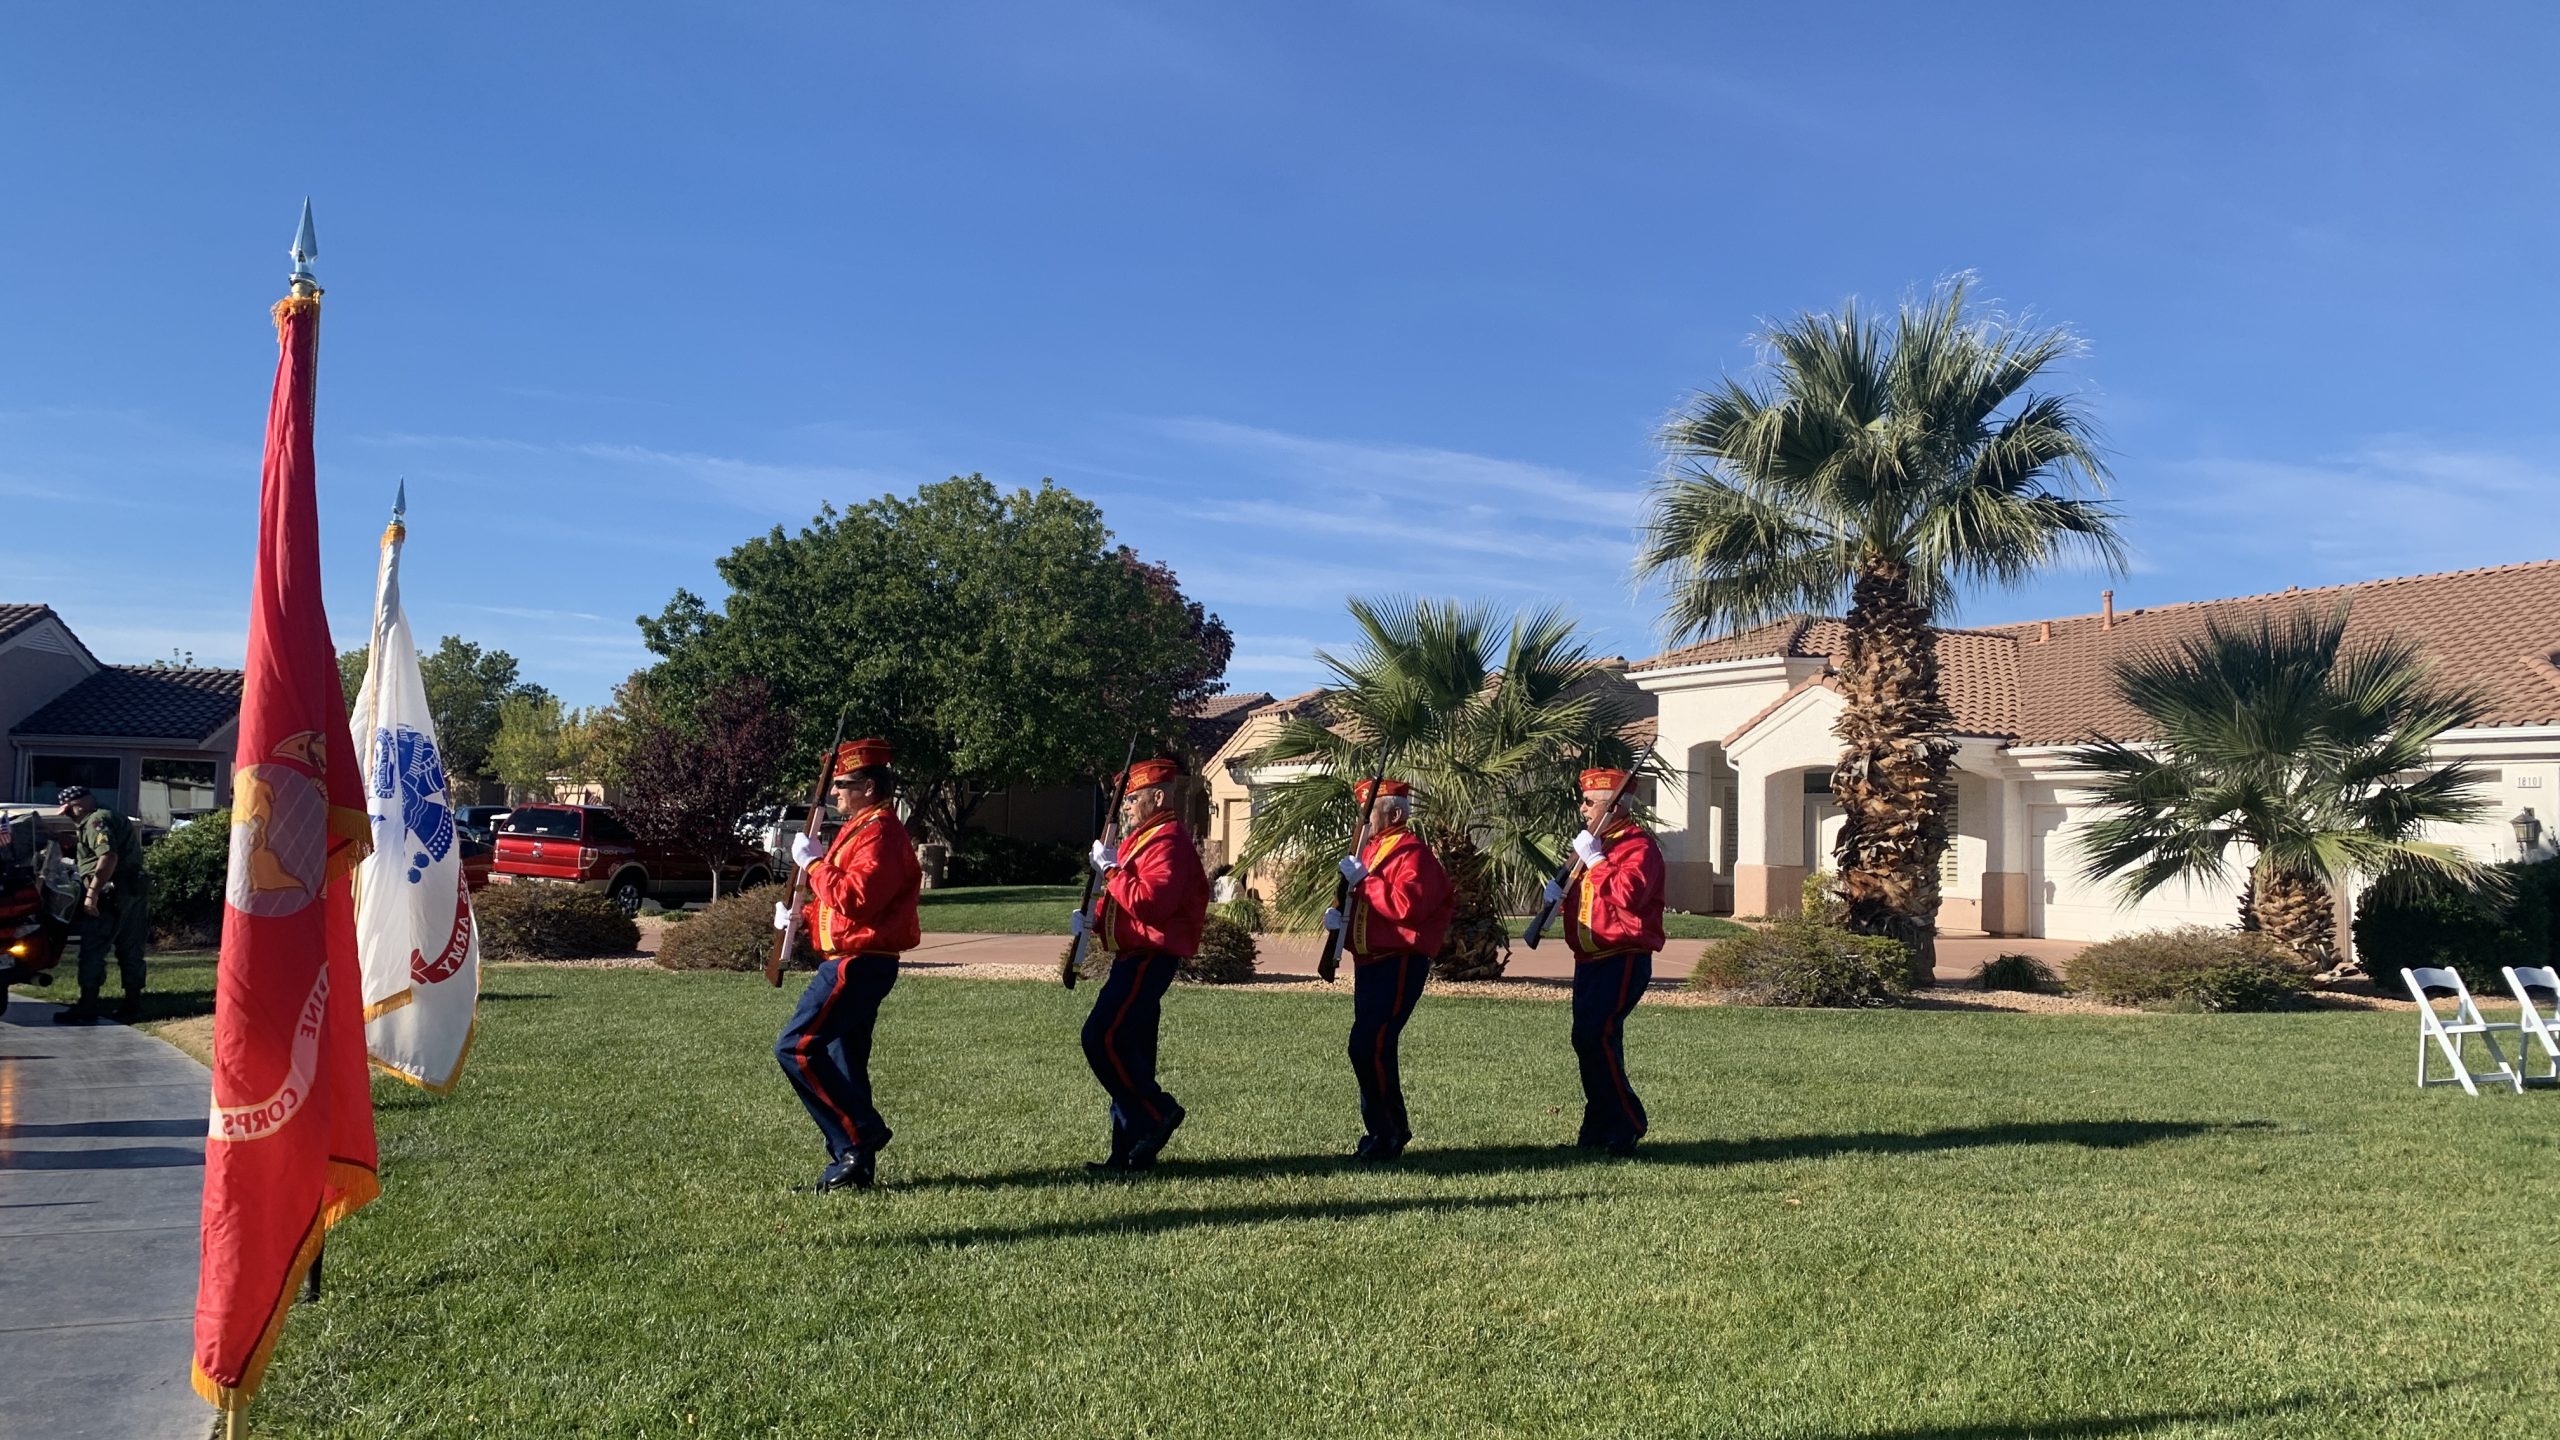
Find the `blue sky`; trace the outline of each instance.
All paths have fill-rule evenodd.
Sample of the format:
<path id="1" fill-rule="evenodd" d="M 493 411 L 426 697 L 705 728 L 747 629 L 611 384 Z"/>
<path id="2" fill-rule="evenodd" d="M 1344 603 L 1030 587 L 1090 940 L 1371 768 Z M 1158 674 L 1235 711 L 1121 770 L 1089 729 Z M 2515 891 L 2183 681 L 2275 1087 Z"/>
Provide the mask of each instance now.
<path id="1" fill-rule="evenodd" d="M 298 203 L 314 197 L 329 292 L 319 429 L 333 627 L 342 642 L 364 633 L 375 538 L 399 476 L 413 501 L 407 594 L 419 628 L 504 646 L 572 702 L 595 702 L 645 657 L 631 620 L 684 586 L 716 594 L 715 557 L 768 526 L 956 472 L 1068 484 L 1234 627 L 1236 688 L 1304 689 L 1351 593 L 1418 592 L 1572 606 L 1608 652 L 1657 651 L 1656 605 L 1627 576 L 1656 424 L 1692 388 L 1749 364 L 1758 320 L 1977 271 L 1985 294 L 2089 337 L 2069 375 L 2103 423 L 2137 555 L 2120 606 L 2560 556 L 2560 446 L 2553 421 L 2560 91 L 2547 82 L 2560 13 L 2532 6 L 1383 5 L 814 6 L 13 7 L 1 57 L 0 600 L 51 602 L 105 659 L 239 662 L 271 330 Z M 1968 622 L 2091 611 L 2104 579 L 2073 572 L 1965 603 Z"/>

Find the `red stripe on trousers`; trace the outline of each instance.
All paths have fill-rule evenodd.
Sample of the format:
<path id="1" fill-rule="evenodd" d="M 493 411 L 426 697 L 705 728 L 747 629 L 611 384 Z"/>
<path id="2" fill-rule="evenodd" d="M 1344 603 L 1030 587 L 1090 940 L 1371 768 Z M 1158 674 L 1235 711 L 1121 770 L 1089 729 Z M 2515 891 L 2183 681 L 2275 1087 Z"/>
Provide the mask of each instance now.
<path id="1" fill-rule="evenodd" d="M 810 1029 L 794 1047 L 795 1058 L 809 1087 L 838 1119 L 858 1147 L 862 1142 L 858 1125 L 841 1109 L 823 1086 L 818 1084 L 810 1065 L 809 1050 L 823 1027 L 829 1011 L 841 993 L 849 967 L 846 961 L 838 960 L 838 976 L 826 999 L 822 1003 Z"/>
<path id="2" fill-rule="evenodd" d="M 1624 1016 L 1627 1010 L 1626 997 L 1632 978 L 1631 960 L 1622 969 L 1621 991 L 1609 1025 L 1603 1030 L 1603 1043 L 1611 1058 L 1612 1079 L 1620 1093 L 1624 1115 L 1641 1135 L 1644 1126 L 1637 1119 L 1630 1088 L 1625 1077 L 1622 1048 L 1614 1042 L 1621 1031 Z"/>
<path id="3" fill-rule="evenodd" d="M 1138 983 L 1131 986 L 1119 1010 L 1106 1030 L 1104 1045 L 1105 1051 L 1122 1080 L 1125 1089 L 1135 1094 L 1138 1089 L 1116 1045 L 1116 1038 L 1143 980 L 1142 975 Z M 1147 1105 L 1150 1119 L 1161 1119 L 1153 1103 L 1142 1098 L 1139 1102 Z"/>

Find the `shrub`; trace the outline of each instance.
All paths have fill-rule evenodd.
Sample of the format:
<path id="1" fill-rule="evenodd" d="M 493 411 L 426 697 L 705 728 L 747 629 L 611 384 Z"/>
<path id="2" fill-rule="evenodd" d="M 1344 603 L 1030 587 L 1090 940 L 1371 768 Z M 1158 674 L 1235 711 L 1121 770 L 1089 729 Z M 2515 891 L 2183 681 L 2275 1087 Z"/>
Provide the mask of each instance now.
<path id="1" fill-rule="evenodd" d="M 760 972 L 778 935 L 772 925 L 774 894 L 761 892 L 724 897 L 698 911 L 669 913 L 688 915 L 682 923 L 670 925 L 661 932 L 656 963 L 671 970 L 714 970 Z M 797 950 L 797 968 L 814 968 L 814 953 L 805 944 Z"/>
<path id="2" fill-rule="evenodd" d="M 950 848 L 942 883 L 949 886 L 1077 884 L 1082 877 L 1086 857 L 1077 847 L 1056 843 L 1026 840 L 970 828 L 963 830 Z"/>
<path id="3" fill-rule="evenodd" d="M 2505 895 L 2432 888 L 2396 894 L 2378 887 L 2362 896 L 2353 928 L 2357 957 L 2382 994 L 2397 997 L 2406 993 L 2398 974 L 2405 968 L 2440 967 L 2457 970 L 2474 993 L 2506 994 L 2501 967 L 2549 964 L 2554 946 L 2553 886 L 2560 877 L 2560 864 L 2496 867 L 2509 890 Z"/>
<path id="4" fill-rule="evenodd" d="M 154 945 L 173 949 L 204 948 L 219 943 L 226 894 L 230 820 L 227 808 L 205 814 L 183 828 L 169 833 L 148 849 L 145 856 L 146 900 Z"/>
<path id="5" fill-rule="evenodd" d="M 1242 928 L 1250 935 L 1268 934 L 1268 916 L 1266 907 L 1257 893 L 1249 889 L 1238 891 L 1237 899 L 1221 904 L 1212 904 L 1209 914 L 1224 919 Z"/>
<path id="6" fill-rule="evenodd" d="M 1252 932 L 1236 922 L 1222 916 L 1212 915 L 1206 920 L 1200 945 L 1195 955 L 1180 962 L 1177 978 L 1188 982 L 1208 984 L 1246 983 L 1254 979 L 1259 949 Z"/>
<path id="7" fill-rule="evenodd" d="M 2011 953 L 2001 955 L 1983 964 L 1974 977 L 1976 987 L 1985 991 L 2019 991 L 2049 994 L 2062 988 L 2059 977 L 2041 960 L 2023 953 Z"/>
<path id="8" fill-rule="evenodd" d="M 1713 991 L 1744 1004 L 1785 1006 L 1862 1007 L 1892 1005 L 1908 993 L 1909 954 L 1901 943 L 1887 937 L 1861 936 L 1811 917 L 1784 917 L 1767 929 L 1710 943 L 1688 981 L 1691 988 Z"/>
<path id="9" fill-rule="evenodd" d="M 1846 920 L 1847 907 L 1839 892 L 1837 878 L 1832 872 L 1817 870 L 1807 876 L 1801 888 L 1801 913 L 1806 918 L 1822 925 L 1838 926 Z"/>
<path id="10" fill-rule="evenodd" d="M 629 953 L 639 944 L 636 922 L 603 894 L 566 885 L 519 881 L 491 886 L 474 897 L 474 908 L 480 925 L 483 957 L 491 961 L 568 959 Z"/>
<path id="11" fill-rule="evenodd" d="M 2275 1010 L 2299 1005 L 2309 985 L 2301 962 L 2268 935 L 2202 925 L 2190 925 L 2127 935 L 2089 947 L 2066 964 L 2070 988 L 2114 1004 L 2187 1007 L 2210 1011 Z"/>

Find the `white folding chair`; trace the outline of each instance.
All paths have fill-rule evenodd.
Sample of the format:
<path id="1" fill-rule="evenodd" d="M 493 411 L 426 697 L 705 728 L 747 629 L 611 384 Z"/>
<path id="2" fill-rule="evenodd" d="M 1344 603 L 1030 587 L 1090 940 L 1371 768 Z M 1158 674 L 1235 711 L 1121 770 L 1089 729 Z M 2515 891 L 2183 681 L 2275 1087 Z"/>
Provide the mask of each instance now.
<path id="1" fill-rule="evenodd" d="M 2460 975 L 2450 968 L 2414 967 L 2402 970 L 2402 979 L 2417 1005 L 2420 1020 L 2418 1085 L 2422 1088 L 2458 1083 L 2468 1096 L 2480 1094 L 2464 1055 L 2470 1038 L 2477 1036 L 2497 1063 L 2494 1071 L 2479 1071 L 2483 1078 L 2499 1078 L 2520 1094 L 2523 1085 L 2521 1073 L 2507 1061 L 2495 1037 L 2498 1032 L 2522 1033 L 2521 1023 L 2485 1021 Z M 2437 1011 L 2428 990 L 2448 990 L 2459 1003 L 2450 1022 Z M 2430 1077 L 2428 1047 L 2431 1040 L 2448 1062 L 2452 1073 L 2443 1077 Z"/>
<path id="2" fill-rule="evenodd" d="M 2531 1041 L 2538 1041 L 2546 1057 L 2546 1073 L 2524 1078 L 2545 1082 L 2560 1081 L 2560 974 L 2551 967 L 2504 967 L 2502 973 L 2509 988 L 2521 1007 L 2521 1033 Z M 2548 992 L 2553 999 L 2547 1011 L 2538 1005 L 2532 992 L 2537 990 Z M 2530 1058 L 2531 1045 L 2527 1044 L 2519 1062 Z"/>

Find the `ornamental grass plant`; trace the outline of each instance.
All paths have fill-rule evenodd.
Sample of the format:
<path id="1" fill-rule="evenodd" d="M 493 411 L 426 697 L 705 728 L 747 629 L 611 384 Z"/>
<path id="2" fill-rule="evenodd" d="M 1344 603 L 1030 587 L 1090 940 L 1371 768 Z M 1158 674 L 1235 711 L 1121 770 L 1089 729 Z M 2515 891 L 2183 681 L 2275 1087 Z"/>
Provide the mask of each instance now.
<path id="1" fill-rule="evenodd" d="M 2309 965 L 2270 934 L 2196 925 L 2133 933 L 2088 947 L 2066 963 L 2069 988 L 2112 1004 L 2214 1012 L 2283 1010 L 2304 1005 L 2309 989 Z"/>
<path id="2" fill-rule="evenodd" d="M 640 943 L 636 922 L 604 894 L 571 886 L 523 881 L 488 887 L 472 899 L 480 929 L 483 958 L 490 961 L 532 961 L 577 959 L 630 954 Z"/>
<path id="3" fill-rule="evenodd" d="M 1887 937 L 1854 934 L 1843 927 L 1799 915 L 1783 918 L 1766 928 L 1709 944 L 1688 980 L 1689 988 L 1711 992 L 1733 1002 L 1747 1005 L 1858 1008 L 1896 1005 L 1910 993 L 1908 958 L 1902 943 Z"/>

